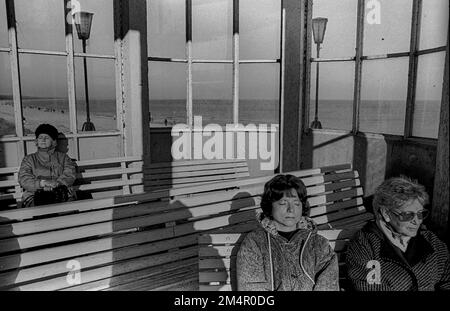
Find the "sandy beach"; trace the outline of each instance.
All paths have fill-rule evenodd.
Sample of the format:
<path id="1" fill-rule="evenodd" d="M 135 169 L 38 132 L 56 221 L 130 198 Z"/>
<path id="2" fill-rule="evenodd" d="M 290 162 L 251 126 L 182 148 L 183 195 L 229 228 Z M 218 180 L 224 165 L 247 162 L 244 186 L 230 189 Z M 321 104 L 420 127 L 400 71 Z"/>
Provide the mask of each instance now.
<path id="1" fill-rule="evenodd" d="M 58 110 L 45 108 L 29 107 L 24 107 L 23 109 L 24 127 L 26 132 L 33 133 L 39 124 L 46 122 L 52 124 L 61 132 L 70 132 L 69 125 L 69 113 L 65 110 Z M 106 116 L 102 116 L 91 114 L 91 122 L 93 122 L 97 131 L 100 131 L 116 129 L 116 122 L 115 117 Z M 0 102 L 0 118 L 5 120 L 10 123 L 14 124 L 14 106 L 9 102 Z M 81 127 L 85 119 L 85 115 L 78 114 L 78 127 Z M 0 135 L 7 134 L 14 134 L 12 133 L 0 133 Z"/>

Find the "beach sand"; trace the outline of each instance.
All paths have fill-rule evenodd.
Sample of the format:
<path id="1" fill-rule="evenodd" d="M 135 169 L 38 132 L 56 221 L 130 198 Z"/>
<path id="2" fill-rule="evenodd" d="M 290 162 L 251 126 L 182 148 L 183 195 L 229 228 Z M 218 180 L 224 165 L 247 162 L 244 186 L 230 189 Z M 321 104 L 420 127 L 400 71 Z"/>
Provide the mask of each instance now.
<path id="1" fill-rule="evenodd" d="M 33 133 L 39 124 L 44 123 L 48 123 L 53 125 L 61 132 L 70 132 L 69 123 L 69 112 L 64 110 L 52 110 L 45 108 L 38 109 L 37 108 L 23 107 L 24 128 L 26 133 Z M 116 129 L 117 125 L 116 121 L 114 117 L 99 116 L 91 113 L 91 122 L 93 122 L 97 131 L 111 130 Z M 6 122 L 14 124 L 14 108 L 12 104 L 2 102 L 4 103 L 0 103 L 0 118 L 5 120 Z M 78 127 L 81 127 L 85 119 L 85 115 L 78 115 Z M 15 134 L 13 133 L 0 133 L 1 135 L 6 134 Z"/>
<path id="2" fill-rule="evenodd" d="M 25 134 L 33 134 L 36 128 L 43 123 L 48 123 L 53 125 L 61 132 L 66 133 L 70 133 L 69 122 L 69 112 L 66 110 L 58 110 L 46 108 L 28 107 L 23 107 L 23 113 Z M 15 135 L 14 122 L 14 108 L 11 101 L 0 101 L 0 136 L 5 135 Z M 91 122 L 95 124 L 96 131 L 107 131 L 117 129 L 117 123 L 115 117 L 98 115 L 91 113 Z M 171 120 L 166 124 L 158 122 L 152 122 L 149 126 L 160 128 L 167 127 L 171 127 L 176 123 Z M 78 130 L 81 131 L 81 127 L 85 120 L 85 114 L 78 114 Z"/>

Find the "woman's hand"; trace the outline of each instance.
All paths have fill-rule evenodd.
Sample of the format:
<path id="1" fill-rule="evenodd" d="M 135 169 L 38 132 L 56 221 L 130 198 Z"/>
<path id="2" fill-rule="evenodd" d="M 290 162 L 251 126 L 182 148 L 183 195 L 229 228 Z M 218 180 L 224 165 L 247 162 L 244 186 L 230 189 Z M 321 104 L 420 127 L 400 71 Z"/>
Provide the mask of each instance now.
<path id="1" fill-rule="evenodd" d="M 58 186 L 58 182 L 51 180 L 41 180 L 40 184 L 44 191 L 51 191 Z"/>

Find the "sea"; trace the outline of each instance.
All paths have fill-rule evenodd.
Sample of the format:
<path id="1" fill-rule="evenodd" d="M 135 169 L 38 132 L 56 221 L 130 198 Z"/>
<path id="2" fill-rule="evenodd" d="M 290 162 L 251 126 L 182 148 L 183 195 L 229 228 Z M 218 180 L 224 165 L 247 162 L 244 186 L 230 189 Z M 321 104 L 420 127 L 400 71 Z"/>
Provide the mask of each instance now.
<path id="1" fill-rule="evenodd" d="M 366 132 L 402 135 L 405 122 L 406 101 L 390 100 L 362 100 L 360 108 L 360 131 Z M 239 100 L 239 122 L 245 125 L 250 124 L 279 124 L 279 100 Z M 352 100 L 319 100 L 318 117 L 323 129 L 351 130 L 352 124 Z M 186 123 L 186 102 L 183 98 L 176 100 L 149 100 L 150 110 L 149 121 L 150 127 L 172 126 L 176 124 Z M 193 100 L 193 116 L 201 116 L 203 126 L 212 123 L 222 125 L 233 123 L 233 106 L 231 100 L 216 100 Z M 440 109 L 440 101 L 416 101 L 414 118 L 413 136 L 437 138 Z M 59 98 L 34 98 L 22 98 L 24 112 L 28 109 L 35 109 L 62 114 L 68 119 L 68 100 Z M 90 103 L 90 111 L 92 116 L 98 116 L 111 119 L 111 123 L 115 127 L 116 109 L 116 103 L 114 99 L 92 99 Z M 13 105 L 11 96 L 0 96 L 0 135 L 14 134 L 14 126 L 1 110 Z M 77 105 L 78 119 L 82 119 L 86 112 L 84 100 L 78 100 Z M 35 128 L 27 128 L 27 123 L 34 124 L 50 120 L 29 120 L 25 124 L 25 130 L 28 134 L 33 132 Z M 315 102 L 311 100 L 310 121 L 314 120 L 315 108 Z M 36 114 L 23 112 L 27 119 L 34 118 Z M 63 131 L 67 129 L 59 129 Z"/>

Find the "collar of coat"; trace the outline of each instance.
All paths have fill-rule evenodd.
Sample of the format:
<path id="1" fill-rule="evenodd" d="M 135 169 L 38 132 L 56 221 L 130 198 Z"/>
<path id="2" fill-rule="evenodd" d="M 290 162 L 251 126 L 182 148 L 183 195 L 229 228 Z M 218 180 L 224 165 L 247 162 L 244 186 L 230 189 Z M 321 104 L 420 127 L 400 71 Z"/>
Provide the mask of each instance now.
<path id="1" fill-rule="evenodd" d="M 57 146 L 52 146 L 54 147 L 44 148 L 38 148 L 38 153 L 42 154 L 46 154 L 51 155 L 55 153 L 56 147 Z"/>
<path id="2" fill-rule="evenodd" d="M 279 234 L 274 220 L 264 215 L 264 213 L 261 213 L 257 214 L 257 219 L 261 226 L 263 228 L 272 235 L 275 236 L 279 236 Z M 316 232 L 317 230 L 317 226 L 314 221 L 310 218 L 305 216 L 302 216 L 300 220 L 297 224 L 296 229 L 302 229 L 311 231 Z"/>
<path id="3" fill-rule="evenodd" d="M 417 235 L 410 240 L 408 246 L 413 248 L 412 253 L 408 261 L 406 259 L 403 253 L 395 246 L 394 246 L 384 234 L 374 221 L 368 224 L 366 228 L 369 232 L 373 233 L 383 240 L 380 252 L 380 256 L 386 258 L 393 260 L 398 262 L 399 261 L 408 266 L 413 266 L 423 260 L 429 255 L 433 253 L 433 247 L 428 241 L 425 237 L 423 233 L 426 229 L 422 225 L 420 228 Z"/>

